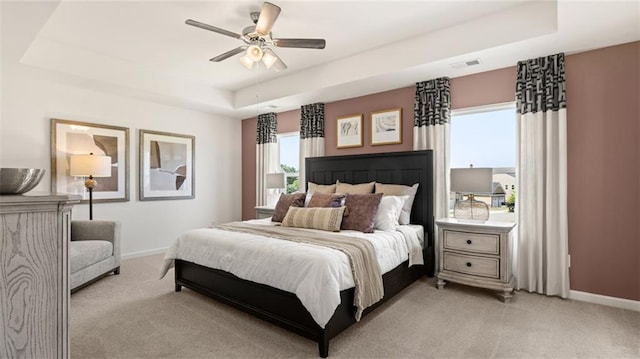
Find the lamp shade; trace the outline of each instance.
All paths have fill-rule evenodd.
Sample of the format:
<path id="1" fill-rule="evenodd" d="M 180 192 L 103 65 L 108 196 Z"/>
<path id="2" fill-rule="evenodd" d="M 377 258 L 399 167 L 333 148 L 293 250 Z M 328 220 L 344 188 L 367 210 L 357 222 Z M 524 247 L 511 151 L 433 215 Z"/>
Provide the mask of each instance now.
<path id="1" fill-rule="evenodd" d="M 272 65 L 278 61 L 278 57 L 269 49 L 266 49 L 262 58 L 262 61 L 267 69 L 270 69 Z"/>
<path id="2" fill-rule="evenodd" d="M 254 62 L 260 61 L 263 55 L 263 51 L 262 50 L 259 46 L 255 45 L 252 45 L 247 48 L 247 52 L 246 52 L 249 59 L 250 59 Z"/>
<path id="3" fill-rule="evenodd" d="M 254 61 L 250 59 L 248 55 L 246 55 L 240 58 L 240 62 L 248 69 L 251 70 L 253 66 Z"/>
<path id="4" fill-rule="evenodd" d="M 90 154 L 88 155 L 74 155 L 70 156 L 70 176 L 82 176 L 105 177 L 111 177 L 111 157 L 107 156 Z"/>
<path id="5" fill-rule="evenodd" d="M 270 173 L 266 174 L 266 188 L 280 189 L 285 187 L 285 173 Z"/>
<path id="6" fill-rule="evenodd" d="M 451 168 L 451 191 L 461 193 L 491 193 L 493 189 L 493 168 Z"/>

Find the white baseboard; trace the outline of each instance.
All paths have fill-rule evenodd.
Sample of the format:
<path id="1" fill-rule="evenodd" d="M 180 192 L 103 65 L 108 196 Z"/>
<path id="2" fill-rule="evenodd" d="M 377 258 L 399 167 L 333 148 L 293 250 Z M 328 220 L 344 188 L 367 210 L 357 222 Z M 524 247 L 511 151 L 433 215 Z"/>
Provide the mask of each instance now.
<path id="1" fill-rule="evenodd" d="M 169 247 L 162 247 L 164 248 L 159 248 L 141 251 L 122 254 L 121 258 L 124 259 L 128 259 L 146 256 L 158 254 L 165 253 L 168 248 Z"/>
<path id="2" fill-rule="evenodd" d="M 627 299 L 613 297 L 584 292 L 571 290 L 570 293 L 569 298 L 574 300 L 597 304 L 609 306 L 624 309 L 636 311 L 640 312 L 640 301 L 636 301 Z"/>

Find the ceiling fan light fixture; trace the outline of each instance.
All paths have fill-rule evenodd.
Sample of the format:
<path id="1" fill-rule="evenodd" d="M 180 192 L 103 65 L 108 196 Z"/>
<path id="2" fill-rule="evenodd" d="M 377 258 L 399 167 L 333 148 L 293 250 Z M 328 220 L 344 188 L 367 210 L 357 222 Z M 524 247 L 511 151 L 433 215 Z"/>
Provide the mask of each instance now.
<path id="1" fill-rule="evenodd" d="M 243 42 L 241 46 L 209 59 L 213 62 L 220 62 L 229 58 L 246 52 L 240 60 L 243 65 L 250 70 L 252 69 L 254 64 L 262 60 L 263 63 L 268 70 L 272 68 L 277 72 L 287 69 L 287 66 L 272 49 L 271 47 L 318 49 L 324 49 L 326 45 L 326 40 L 317 38 L 273 38 L 271 30 L 281 11 L 281 7 L 265 1 L 260 12 L 254 11 L 250 13 L 250 17 L 254 25 L 247 26 L 243 29 L 241 34 L 189 19 L 184 22 L 188 25 L 193 26 L 237 39 Z"/>
<path id="2" fill-rule="evenodd" d="M 289 67 L 280 59 L 274 63 L 273 67 L 277 73 L 278 72 L 288 69 L 287 68 Z"/>
<path id="3" fill-rule="evenodd" d="M 268 51 L 264 51 L 264 54 L 262 58 L 262 61 L 267 69 L 270 69 L 274 63 L 278 60 L 278 57 L 277 57 L 269 51 L 267 50 Z"/>
<path id="4" fill-rule="evenodd" d="M 252 45 L 247 48 L 247 57 L 254 62 L 260 61 L 263 56 L 263 52 L 261 48 L 256 45 Z"/>
<path id="5" fill-rule="evenodd" d="M 240 62 L 248 69 L 251 70 L 254 62 L 249 56 L 248 54 L 240 58 Z"/>

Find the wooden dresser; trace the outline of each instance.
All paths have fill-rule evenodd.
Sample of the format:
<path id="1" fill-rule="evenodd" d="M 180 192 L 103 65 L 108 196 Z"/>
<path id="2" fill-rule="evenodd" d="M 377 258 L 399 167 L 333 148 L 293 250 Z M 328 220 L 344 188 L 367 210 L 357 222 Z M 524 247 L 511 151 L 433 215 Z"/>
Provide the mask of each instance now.
<path id="1" fill-rule="evenodd" d="M 512 266 L 513 260 L 513 241 L 512 230 L 516 224 L 512 222 L 487 222 L 483 223 L 461 222 L 454 219 L 448 218 L 435 221 L 438 227 L 438 242 L 439 270 L 437 276 L 437 283 L 438 289 L 442 289 L 447 281 L 495 290 L 499 291 L 499 298 L 507 303 L 511 298 L 515 283 Z"/>
<path id="2" fill-rule="evenodd" d="M 68 322 L 69 308 L 68 265 L 68 248 L 71 209 L 72 205 L 80 202 L 81 196 L 64 194 L 54 195 L 4 195 L 0 196 L 0 316 L 2 330 L 0 336 L 0 358 L 69 358 Z"/>

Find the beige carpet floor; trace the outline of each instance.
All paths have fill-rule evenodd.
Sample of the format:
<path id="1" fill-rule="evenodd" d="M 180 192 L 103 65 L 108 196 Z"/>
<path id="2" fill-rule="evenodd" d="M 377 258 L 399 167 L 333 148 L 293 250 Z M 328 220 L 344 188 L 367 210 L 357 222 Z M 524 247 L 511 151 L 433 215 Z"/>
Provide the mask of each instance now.
<path id="1" fill-rule="evenodd" d="M 329 358 L 640 358 L 640 313 L 603 306 L 520 292 L 516 293 L 511 303 L 503 304 L 490 291 L 449 284 L 442 290 L 435 289 L 433 279 L 424 278 L 410 286 L 390 301 L 332 340 L 329 349 Z M 316 343 L 189 290 L 174 293 L 173 270 L 162 280 L 158 279 L 162 256 L 156 255 L 123 261 L 121 275 L 107 277 L 71 295 L 71 358 L 318 358 L 318 349 Z"/>

